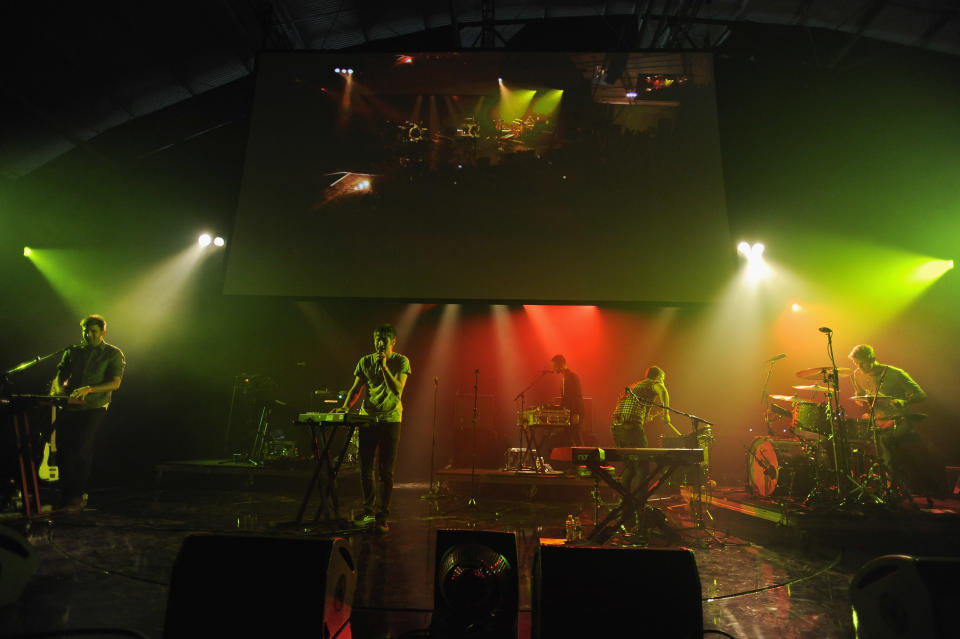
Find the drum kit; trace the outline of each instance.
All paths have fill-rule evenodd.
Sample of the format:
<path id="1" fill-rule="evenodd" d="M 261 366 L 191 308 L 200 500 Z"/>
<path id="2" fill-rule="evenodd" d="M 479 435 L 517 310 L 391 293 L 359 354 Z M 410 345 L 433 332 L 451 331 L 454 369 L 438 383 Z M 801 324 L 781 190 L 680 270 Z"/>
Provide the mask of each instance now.
<path id="1" fill-rule="evenodd" d="M 835 392 L 839 375 L 849 373 L 851 369 L 826 366 L 797 371 L 796 376 L 811 383 L 792 386 L 794 390 L 812 394 L 810 400 L 797 395 L 772 394 L 764 396 L 771 400 L 765 413 L 769 436 L 757 437 L 747 449 L 747 487 L 756 496 L 781 500 L 792 500 L 808 504 L 826 503 L 841 504 L 852 502 L 884 504 L 904 495 L 904 488 L 890 473 L 879 453 L 881 428 L 874 416 L 883 408 L 893 405 L 894 398 L 883 395 L 855 395 L 849 399 L 869 408 L 870 418 L 847 418 L 842 407 L 837 407 L 839 394 Z M 773 423 L 789 419 L 789 426 L 781 430 L 789 435 L 775 437 Z M 789 402 L 790 409 L 775 402 Z M 815 401 L 819 393 L 824 400 Z"/>

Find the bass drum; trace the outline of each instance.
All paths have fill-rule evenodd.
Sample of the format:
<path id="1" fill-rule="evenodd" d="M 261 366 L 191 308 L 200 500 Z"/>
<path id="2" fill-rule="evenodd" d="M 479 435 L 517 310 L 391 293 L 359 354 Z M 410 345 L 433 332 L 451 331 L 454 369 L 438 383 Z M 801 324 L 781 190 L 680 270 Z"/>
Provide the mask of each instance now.
<path id="1" fill-rule="evenodd" d="M 753 494 L 761 497 L 804 498 L 813 489 L 815 481 L 815 470 L 813 462 L 806 455 L 799 440 L 778 440 L 767 437 L 757 437 L 749 448 L 747 459 L 747 476 L 748 488 Z"/>

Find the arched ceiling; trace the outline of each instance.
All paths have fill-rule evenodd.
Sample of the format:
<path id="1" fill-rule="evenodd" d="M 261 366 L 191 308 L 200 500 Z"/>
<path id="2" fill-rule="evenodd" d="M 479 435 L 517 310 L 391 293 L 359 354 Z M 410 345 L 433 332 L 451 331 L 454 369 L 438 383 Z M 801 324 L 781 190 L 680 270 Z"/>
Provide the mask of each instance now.
<path id="1" fill-rule="evenodd" d="M 196 97 L 251 75 L 258 50 L 332 50 L 355 48 L 402 50 L 447 50 L 489 48 L 698 49 L 722 52 L 732 35 L 748 34 L 765 25 L 802 30 L 828 30 L 838 35 L 837 45 L 817 57 L 824 69 L 838 68 L 861 39 L 874 39 L 960 56 L 960 7 L 955 0 L 766 0 L 650 0 L 635 2 L 484 0 L 424 0 L 414 3 L 363 2 L 356 0 L 222 0 L 65 3 L 54 0 L 39 0 L 29 3 L 7 3 L 0 22 L 8 52 L 1 64 L 0 174 L 10 179 L 20 178 L 67 151 L 90 144 L 92 140 L 119 125 Z M 218 123 L 194 124 L 190 131 L 157 132 L 157 149 Z"/>

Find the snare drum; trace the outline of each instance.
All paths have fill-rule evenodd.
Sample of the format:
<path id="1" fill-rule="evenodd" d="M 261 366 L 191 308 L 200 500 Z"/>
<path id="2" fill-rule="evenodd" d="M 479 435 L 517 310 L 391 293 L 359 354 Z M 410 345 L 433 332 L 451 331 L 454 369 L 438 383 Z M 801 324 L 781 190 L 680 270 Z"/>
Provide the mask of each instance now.
<path id="1" fill-rule="evenodd" d="M 824 434 L 828 432 L 827 415 L 827 410 L 826 405 L 817 404 L 811 401 L 795 400 L 792 406 L 792 428 Z"/>
<path id="2" fill-rule="evenodd" d="M 748 489 L 756 495 L 763 497 L 780 497 L 803 498 L 812 490 L 815 480 L 815 470 L 813 462 L 807 457 L 799 441 L 789 440 L 777 440 L 766 437 L 757 437 L 751 445 L 747 458 L 747 473 Z"/>

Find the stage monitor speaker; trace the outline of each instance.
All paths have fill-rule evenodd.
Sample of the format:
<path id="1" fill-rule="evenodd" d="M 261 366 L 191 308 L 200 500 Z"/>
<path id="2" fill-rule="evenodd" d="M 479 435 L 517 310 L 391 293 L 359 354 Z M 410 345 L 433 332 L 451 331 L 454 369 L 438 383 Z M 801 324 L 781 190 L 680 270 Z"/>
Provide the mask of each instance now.
<path id="1" fill-rule="evenodd" d="M 31 578 L 38 568 L 39 560 L 32 546 L 26 538 L 12 529 L 0 526 L 0 608 L 17 601 Z"/>
<path id="2" fill-rule="evenodd" d="M 516 536 L 511 532 L 472 530 L 438 530 L 435 547 L 434 612 L 431 624 L 431 636 L 457 638 L 467 636 L 477 638 L 516 639 L 518 607 L 518 560 Z"/>
<path id="3" fill-rule="evenodd" d="M 186 537 L 173 566 L 164 625 L 164 637 L 239 636 L 275 637 L 312 636 L 350 638 L 351 633 L 349 622 L 357 580 L 357 569 L 347 543 L 342 538 L 324 539 L 208 534 L 197 534 Z"/>
<path id="4" fill-rule="evenodd" d="M 683 639 L 700 639 L 703 634 L 703 625 L 700 581 L 693 552 L 686 549 L 653 549 L 563 545 L 562 540 L 541 540 L 534 559 L 532 579 L 532 639 L 554 639 L 560 637 L 617 636 Z"/>
<path id="5" fill-rule="evenodd" d="M 958 636 L 956 612 L 960 607 L 960 558 L 927 558 L 902 555 L 885 555 L 865 563 L 851 580 L 850 591 L 857 639 L 912 639 L 917 638 L 934 639 Z"/>

